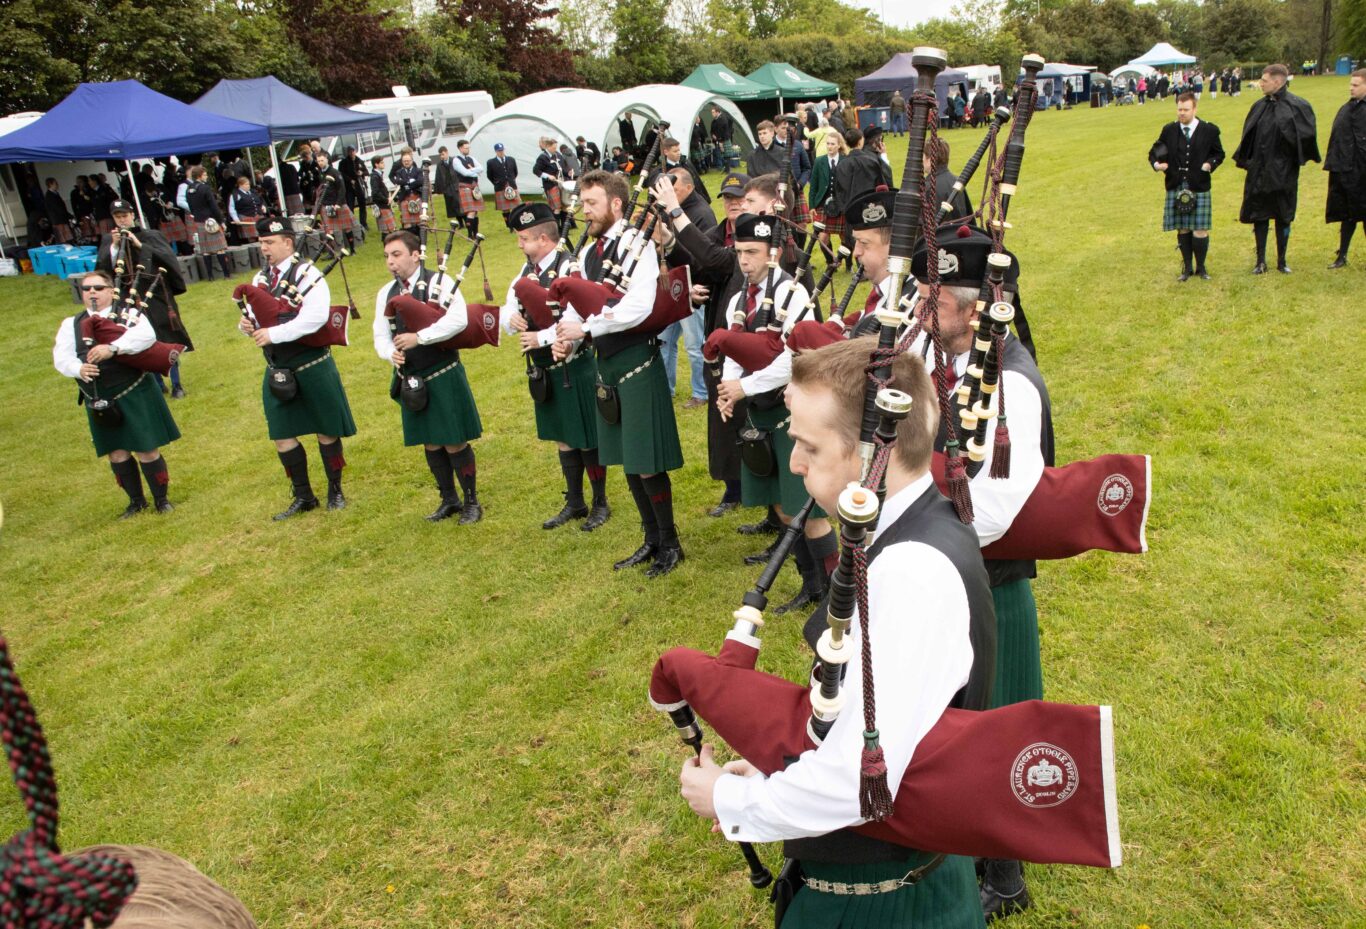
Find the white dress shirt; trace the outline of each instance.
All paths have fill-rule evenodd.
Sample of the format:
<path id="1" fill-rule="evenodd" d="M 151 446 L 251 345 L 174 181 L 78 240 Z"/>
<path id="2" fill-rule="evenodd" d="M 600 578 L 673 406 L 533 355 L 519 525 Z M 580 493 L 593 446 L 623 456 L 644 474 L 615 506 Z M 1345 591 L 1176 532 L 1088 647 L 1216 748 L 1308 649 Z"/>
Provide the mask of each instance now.
<path id="1" fill-rule="evenodd" d="M 565 307 L 562 318 L 582 322 L 585 332 L 595 337 L 630 330 L 645 320 L 654 307 L 659 273 L 658 259 L 653 242 L 647 241 L 632 273 L 632 278 L 625 294 L 613 305 L 604 307 L 601 313 L 583 320 L 571 304 Z M 628 228 L 624 220 L 619 220 L 602 239 L 604 250 L 610 249 L 613 240 L 622 239 L 621 244 L 616 251 L 616 262 L 624 260 L 629 252 L 631 243 L 637 234 Z M 584 266 L 583 256 L 596 245 L 588 242 L 578 260 L 580 267 Z"/>
<path id="2" fill-rule="evenodd" d="M 57 331 L 53 349 L 53 360 L 55 369 L 64 376 L 79 379 L 82 363 L 76 352 L 76 342 L 73 321 L 76 315 L 63 320 Z M 108 345 L 116 355 L 130 355 L 137 354 L 151 347 L 155 341 L 155 332 L 147 316 L 139 314 L 136 323 L 117 339 Z M 112 306 L 104 310 L 90 313 L 111 320 L 116 316 Z"/>
<path id="3" fill-rule="evenodd" d="M 321 329 L 328 322 L 331 304 L 329 285 L 317 267 L 310 267 L 301 274 L 297 287 L 301 292 L 312 283 L 295 318 L 285 323 L 266 328 L 270 335 L 271 342 L 276 344 L 298 340 Z M 279 270 L 280 279 L 284 279 L 298 260 L 297 255 L 292 255 L 272 267 Z M 253 277 L 253 283 L 263 287 L 269 287 L 271 268 L 263 268 Z"/>
<path id="4" fill-rule="evenodd" d="M 902 542 L 885 547 L 869 567 L 869 607 L 878 725 L 889 787 L 894 798 L 918 743 L 939 718 L 967 679 L 972 664 L 968 596 L 960 576 L 945 554 L 922 542 Z M 733 841 L 765 842 L 822 835 L 865 822 L 860 815 L 859 790 L 863 728 L 859 623 L 850 628 L 852 655 L 844 682 L 845 705 L 823 743 L 781 771 L 768 776 L 723 774 L 714 785 L 713 800 L 723 835 Z M 878 525 L 889 527 L 933 484 L 928 473 L 886 500 Z"/>
<path id="5" fill-rule="evenodd" d="M 463 331 L 468 326 L 468 313 L 464 299 L 455 287 L 454 278 L 447 274 L 441 274 L 439 282 L 435 275 L 429 283 L 428 302 L 444 305 L 449 298 L 449 305 L 441 318 L 416 333 L 419 345 L 428 345 L 446 340 Z M 375 315 L 372 325 L 373 342 L 377 354 L 384 362 L 391 362 L 395 349 L 390 328 L 390 319 L 384 313 L 387 302 L 396 291 L 391 281 L 378 291 L 375 303 Z M 407 292 L 411 295 L 422 271 L 420 266 L 407 280 Z"/>
<path id="6" fill-rule="evenodd" d="M 502 328 L 508 335 L 520 335 L 511 326 L 511 316 L 515 313 L 522 314 L 530 326 L 531 321 L 523 312 L 514 292 L 515 283 L 524 275 L 520 275 L 509 284 L 501 314 Z M 545 347 L 553 344 L 556 340 L 556 326 L 540 330 L 528 330 L 536 333 L 539 347 Z M 554 249 L 541 258 L 536 267 L 537 271 L 543 274 L 556 263 L 559 253 L 559 249 Z"/>
<path id="7" fill-rule="evenodd" d="M 746 397 L 753 396 L 786 386 L 791 378 L 792 355 L 789 349 L 785 348 L 767 367 L 746 375 L 740 365 L 728 356 L 723 360 L 722 380 L 738 380 Z M 791 279 L 784 279 L 775 286 L 774 309 L 781 307 L 791 292 L 793 309 L 784 321 L 783 334 L 784 340 L 801 317 L 809 298 L 808 292 L 801 284 Z M 727 308 L 725 319 L 729 320 L 736 309 L 743 309 L 747 300 L 748 281 L 746 287 L 734 294 Z M 767 291 L 767 278 L 760 282 L 756 298 L 756 308 L 761 304 Z"/>

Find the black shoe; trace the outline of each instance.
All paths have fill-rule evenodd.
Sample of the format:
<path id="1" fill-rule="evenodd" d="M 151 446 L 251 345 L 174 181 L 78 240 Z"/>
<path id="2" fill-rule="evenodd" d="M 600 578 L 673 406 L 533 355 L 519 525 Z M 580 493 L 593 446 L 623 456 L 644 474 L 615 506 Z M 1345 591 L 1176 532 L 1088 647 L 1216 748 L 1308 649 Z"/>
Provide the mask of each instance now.
<path id="1" fill-rule="evenodd" d="M 583 519 L 589 515 L 589 509 L 584 505 L 574 506 L 566 503 L 559 513 L 543 522 L 541 527 L 545 530 L 550 530 L 558 528 L 573 519 Z"/>
<path id="2" fill-rule="evenodd" d="M 757 523 L 740 525 L 735 529 L 740 535 L 750 535 L 777 534 L 782 527 L 766 518 Z"/>
<path id="3" fill-rule="evenodd" d="M 1020 862 L 1015 860 L 983 859 L 982 864 L 982 873 L 979 890 L 980 901 L 985 919 L 988 923 L 1028 909 L 1032 904 L 1023 876 Z M 1012 888 L 1011 893 L 1003 893 L 997 886 Z"/>
<path id="4" fill-rule="evenodd" d="M 1288 265 L 1283 262 L 1278 263 L 1277 269 L 1279 273 L 1286 274 L 1291 274 L 1292 272 Z"/>
<path id="5" fill-rule="evenodd" d="M 1347 260 L 1345 255 L 1339 254 L 1336 257 L 1334 262 L 1328 266 L 1328 269 L 1334 270 L 1343 268 L 1347 266 Z"/>
<path id="6" fill-rule="evenodd" d="M 186 396 L 186 392 L 182 386 L 175 386 L 170 393 L 171 399 L 179 400 L 177 399 L 182 399 Z"/>
<path id="7" fill-rule="evenodd" d="M 592 505 L 587 519 L 580 525 L 580 531 L 590 532 L 602 527 L 610 519 L 611 512 L 608 504 L 605 502 Z"/>
<path id="8" fill-rule="evenodd" d="M 1192 272 L 1188 269 L 1184 269 L 1181 273 L 1178 278 L 1178 282 L 1187 282 L 1192 275 Z"/>
<path id="9" fill-rule="evenodd" d="M 286 509 L 272 517 L 273 521 L 283 521 L 300 513 L 310 511 L 319 507 L 319 500 L 312 496 L 307 498 L 295 497 Z"/>
<path id="10" fill-rule="evenodd" d="M 1211 280 L 1211 275 L 1203 268 L 1201 268 L 1196 271 L 1196 276 L 1206 281 Z"/>
<path id="11" fill-rule="evenodd" d="M 646 541 L 634 552 L 630 556 L 613 564 L 614 571 L 633 567 L 653 561 L 659 551 L 658 544 Z"/>
<path id="12" fill-rule="evenodd" d="M 804 584 L 802 590 L 791 600 L 775 609 L 775 614 L 782 614 L 817 605 L 822 601 L 825 592 L 818 586 Z"/>
<path id="13" fill-rule="evenodd" d="M 646 570 L 645 577 L 650 578 L 659 577 L 669 573 L 684 561 L 684 553 L 680 545 L 659 549 L 655 557 L 654 564 Z"/>
<path id="14" fill-rule="evenodd" d="M 741 504 L 737 501 L 727 501 L 723 500 L 714 507 L 709 510 L 707 515 L 714 518 L 718 518 L 723 516 L 728 512 L 737 509 Z"/>
<path id="15" fill-rule="evenodd" d="M 1022 912 L 1032 906 L 1032 901 L 1026 888 L 1022 888 L 1017 894 L 1010 896 L 1002 896 L 988 883 L 984 882 L 979 889 L 980 898 L 984 916 L 987 923 L 991 923 L 998 919 L 1002 919 L 1016 913 Z"/>
<path id="16" fill-rule="evenodd" d="M 160 514 L 164 514 L 172 512 L 175 508 L 173 504 L 167 499 L 163 499 L 155 502 L 154 507 L 155 511 Z"/>
<path id="17" fill-rule="evenodd" d="M 443 500 L 437 509 L 425 517 L 426 521 L 437 522 L 447 519 L 461 512 L 462 506 L 461 499 L 457 498 L 453 500 Z"/>
<path id="18" fill-rule="evenodd" d="M 1268 268 L 1264 261 L 1258 261 L 1252 270 L 1251 274 L 1258 275 L 1267 273 Z"/>
<path id="19" fill-rule="evenodd" d="M 744 557 L 744 564 L 749 565 L 764 565 L 768 563 L 772 556 L 778 544 L 777 539 L 772 544 L 762 551 L 758 553 Z"/>
<path id="20" fill-rule="evenodd" d="M 483 516 L 483 510 L 481 505 L 475 500 L 467 500 L 462 508 L 461 515 L 458 521 L 458 525 L 467 525 L 476 523 L 482 520 Z"/>
<path id="21" fill-rule="evenodd" d="M 136 502 L 131 502 L 121 514 L 116 518 L 122 520 L 132 518 L 148 509 L 147 501 L 143 500 Z"/>
<path id="22" fill-rule="evenodd" d="M 347 502 L 340 488 L 329 489 L 327 496 L 327 510 L 341 510 L 347 508 Z"/>

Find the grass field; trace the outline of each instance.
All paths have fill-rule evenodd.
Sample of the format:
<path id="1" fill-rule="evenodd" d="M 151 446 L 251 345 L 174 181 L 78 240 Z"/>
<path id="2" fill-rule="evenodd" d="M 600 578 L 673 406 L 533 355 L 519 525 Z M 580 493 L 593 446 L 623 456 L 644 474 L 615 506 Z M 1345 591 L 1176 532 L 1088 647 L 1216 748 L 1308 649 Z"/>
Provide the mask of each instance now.
<path id="1" fill-rule="evenodd" d="M 419 450 L 404 449 L 386 367 L 368 345 L 374 291 L 387 277 L 373 241 L 348 266 L 365 318 L 337 358 L 361 432 L 347 442 L 349 510 L 270 523 L 289 495 L 260 413 L 261 357 L 236 331 L 229 283 L 196 284 L 181 306 L 199 349 L 183 363 L 189 397 L 172 407 L 186 437 L 168 449 L 175 514 L 113 522 L 124 504 L 104 462 L 95 460 L 73 386 L 50 367 L 57 321 L 74 310 L 64 284 L 49 278 L 0 279 L 0 492 L 7 516 L 0 545 L 3 628 L 48 732 L 61 786 L 64 847 L 107 841 L 158 845 L 183 855 L 240 896 L 264 926 L 280 927 L 615 927 L 772 925 L 768 907 L 743 879 L 739 856 L 687 810 L 676 791 L 683 750 L 667 720 L 645 702 L 646 675 L 656 654 L 677 643 L 716 649 L 756 571 L 739 562 L 754 546 L 705 513 L 719 494 L 706 475 L 704 413 L 678 409 L 687 465 L 673 476 L 686 564 L 659 583 L 609 570 L 640 538 L 619 468 L 610 475 L 613 521 L 593 536 L 538 528 L 561 504 L 555 450 L 535 440 L 520 359 L 513 344 L 466 356 L 486 432 L 477 449 L 486 520 L 473 528 L 422 521 L 437 499 Z M 1252 233 L 1235 222 L 1243 175 L 1230 162 L 1216 173 L 1210 282 L 1178 283 L 1174 236 L 1161 234 L 1162 187 L 1144 157 L 1172 105 L 1040 113 L 1033 123 L 1009 242 L 1022 258 L 1024 298 L 1052 395 L 1060 462 L 1107 452 L 1152 452 L 1155 490 L 1145 557 L 1094 555 L 1042 565 L 1037 584 L 1048 697 L 1114 704 L 1126 865 L 1114 872 L 1055 866 L 1028 869 L 1037 907 L 1010 927 L 1366 927 L 1366 643 L 1363 639 L 1363 387 L 1355 362 L 1366 277 L 1366 240 L 1346 271 L 1328 272 L 1338 230 L 1321 222 L 1327 175 L 1305 167 L 1288 276 L 1251 277 Z M 769 624 L 763 667 L 797 677 L 806 667 L 796 619 Z M 1347 89 L 1345 78 L 1295 80 L 1317 111 L 1321 146 Z M 1254 94 L 1204 101 L 1198 115 L 1221 126 L 1230 154 Z M 489 270 L 499 296 L 521 261 L 511 238 L 487 218 Z M 948 133 L 959 165 L 979 138 L 967 130 Z M 22 807 L 11 799 L 0 828 L 21 829 Z M 781 601 L 798 586 L 787 571 L 774 592 Z"/>

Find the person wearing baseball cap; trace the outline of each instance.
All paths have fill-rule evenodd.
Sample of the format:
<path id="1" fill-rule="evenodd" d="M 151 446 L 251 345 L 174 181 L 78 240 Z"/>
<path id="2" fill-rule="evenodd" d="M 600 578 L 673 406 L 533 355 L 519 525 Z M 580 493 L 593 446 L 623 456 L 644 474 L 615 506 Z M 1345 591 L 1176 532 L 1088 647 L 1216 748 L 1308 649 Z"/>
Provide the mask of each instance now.
<path id="1" fill-rule="evenodd" d="M 511 221 L 511 212 L 523 202 L 517 185 L 518 167 L 515 159 L 507 156 L 505 146 L 501 141 L 494 144 L 494 156 L 486 161 L 486 175 L 494 191 L 495 197 L 495 208 L 501 212 L 508 231 L 515 234 L 516 230 Z"/>

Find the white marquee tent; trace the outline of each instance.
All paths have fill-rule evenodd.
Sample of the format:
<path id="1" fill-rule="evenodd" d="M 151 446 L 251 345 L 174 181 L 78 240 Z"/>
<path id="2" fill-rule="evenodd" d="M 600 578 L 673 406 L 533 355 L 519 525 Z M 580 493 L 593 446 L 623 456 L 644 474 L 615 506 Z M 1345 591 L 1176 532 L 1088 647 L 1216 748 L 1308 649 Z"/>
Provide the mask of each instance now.
<path id="1" fill-rule="evenodd" d="M 1166 66 L 1194 64 L 1199 60 L 1195 57 L 1181 52 L 1168 43 L 1159 42 L 1143 55 L 1130 61 L 1127 66 L 1144 65 L 1156 68 Z"/>

